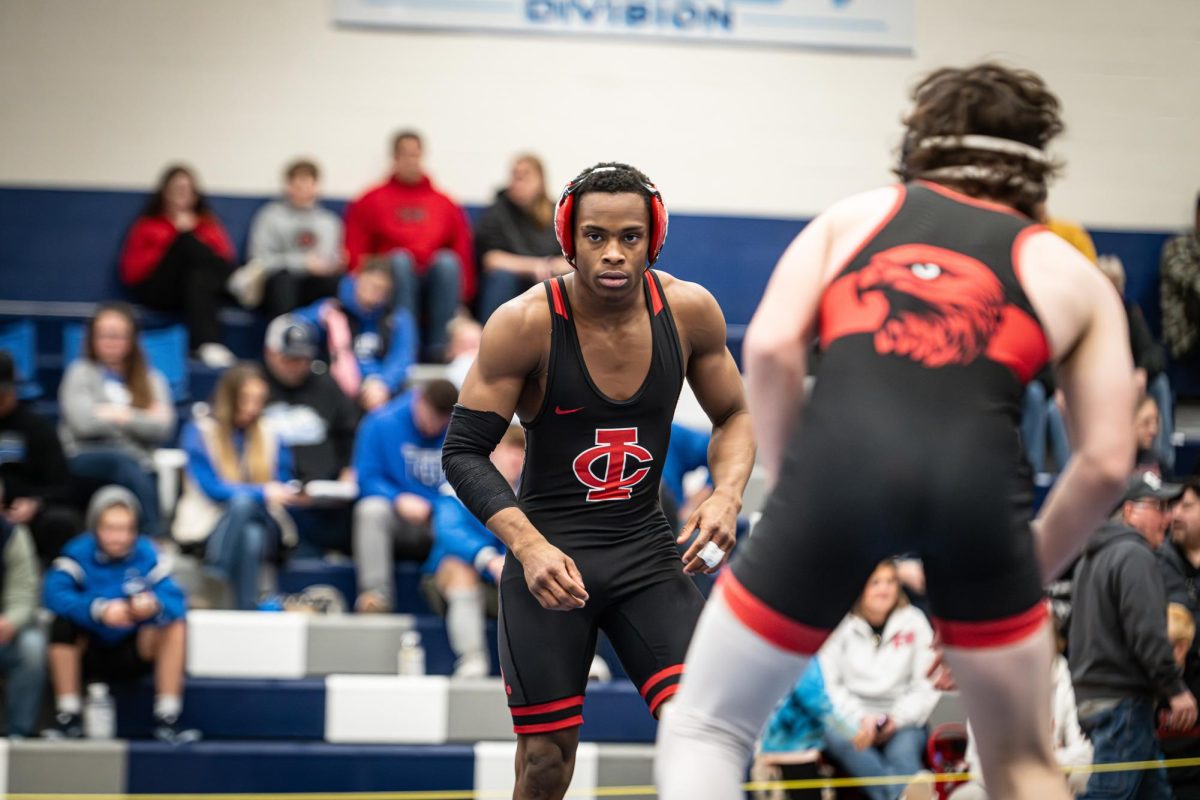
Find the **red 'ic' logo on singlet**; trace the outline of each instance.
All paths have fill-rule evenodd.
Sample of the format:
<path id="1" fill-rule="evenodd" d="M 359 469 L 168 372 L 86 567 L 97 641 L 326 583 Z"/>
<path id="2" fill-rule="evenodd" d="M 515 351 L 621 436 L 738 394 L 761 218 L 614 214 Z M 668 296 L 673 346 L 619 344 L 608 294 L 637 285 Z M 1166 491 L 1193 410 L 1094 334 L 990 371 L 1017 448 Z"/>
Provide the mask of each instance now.
<path id="1" fill-rule="evenodd" d="M 651 452 L 637 443 L 638 428 L 620 428 L 616 429 L 597 429 L 595 435 L 596 445 L 580 453 L 573 461 L 574 472 L 579 481 L 590 489 L 585 500 L 592 502 L 627 500 L 632 497 L 632 488 L 646 478 L 650 471 L 650 466 L 641 466 L 654 461 Z M 626 472 L 627 463 L 633 460 L 632 471 Z"/>

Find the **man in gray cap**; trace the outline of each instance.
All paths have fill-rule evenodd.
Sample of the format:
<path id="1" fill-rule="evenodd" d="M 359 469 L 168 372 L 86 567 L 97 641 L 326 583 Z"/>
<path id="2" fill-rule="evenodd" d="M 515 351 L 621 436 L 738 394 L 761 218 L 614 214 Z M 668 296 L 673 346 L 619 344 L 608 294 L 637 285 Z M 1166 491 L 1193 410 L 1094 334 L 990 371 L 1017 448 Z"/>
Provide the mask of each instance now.
<path id="1" fill-rule="evenodd" d="M 292 508 L 291 513 L 296 522 L 299 538 L 296 556 L 319 558 L 326 549 L 350 552 L 350 503 L 357 495 L 350 464 L 359 414 L 354 404 L 340 389 L 326 371 L 324 363 L 314 360 L 318 352 L 318 333 L 307 321 L 293 314 L 284 314 L 273 320 L 267 328 L 263 353 L 270 396 L 264 413 L 283 444 L 291 448 L 296 479 L 305 484 L 314 481 L 340 481 L 345 495 L 341 502 L 326 497 L 315 506 Z"/>
<path id="2" fill-rule="evenodd" d="M 1076 570 L 1069 638 L 1070 665 L 1081 725 L 1093 742 L 1096 763 L 1160 760 L 1163 756 L 1156 738 L 1155 706 L 1160 699 L 1170 701 L 1165 725 L 1177 731 L 1190 729 L 1197 721 L 1197 702 L 1184 683 L 1181 669 L 1175 663 L 1167 633 L 1167 599 L 1163 580 L 1156 563 L 1155 550 L 1162 544 L 1168 522 L 1167 505 L 1181 495 L 1181 486 L 1165 483 L 1153 472 L 1139 472 L 1130 478 L 1120 506 L 1109 521 L 1091 537 Z M 1172 796 L 1164 770 L 1096 773 L 1089 779 L 1087 796 L 1166 798 Z"/>

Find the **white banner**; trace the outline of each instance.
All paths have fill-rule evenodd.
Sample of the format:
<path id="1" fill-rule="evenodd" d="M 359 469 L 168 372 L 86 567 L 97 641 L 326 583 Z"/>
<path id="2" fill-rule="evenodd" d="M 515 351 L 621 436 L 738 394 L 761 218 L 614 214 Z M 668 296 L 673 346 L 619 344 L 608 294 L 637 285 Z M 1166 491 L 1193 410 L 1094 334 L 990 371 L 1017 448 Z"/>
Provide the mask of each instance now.
<path id="1" fill-rule="evenodd" d="M 758 44 L 900 52 L 912 51 L 914 31 L 914 0 L 333 0 L 333 19 L 337 24 L 485 32 L 579 34 L 625 37 L 667 38 L 678 41 Z"/>

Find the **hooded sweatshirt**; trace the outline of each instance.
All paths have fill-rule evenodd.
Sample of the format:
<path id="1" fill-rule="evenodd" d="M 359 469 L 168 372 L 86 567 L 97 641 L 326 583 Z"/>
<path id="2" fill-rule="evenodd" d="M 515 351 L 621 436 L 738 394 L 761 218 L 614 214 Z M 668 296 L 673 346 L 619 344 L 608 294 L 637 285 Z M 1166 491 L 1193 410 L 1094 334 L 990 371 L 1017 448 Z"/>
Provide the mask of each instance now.
<path id="1" fill-rule="evenodd" d="M 867 715 L 889 715 L 898 727 L 924 725 L 941 695 L 927 678 L 934 657 L 932 628 L 922 612 L 910 605 L 896 608 L 887 618 L 881 634 L 876 636 L 868 621 L 853 613 L 847 615 L 822 648 L 819 657 L 829 697 L 839 717 L 849 721 L 856 731 Z"/>
<path id="2" fill-rule="evenodd" d="M 255 214 L 251 227 L 248 248 L 248 258 L 259 260 L 268 272 L 288 271 L 300 275 L 307 274 L 307 257 L 314 254 L 329 262 L 340 263 L 342 259 L 342 221 L 336 214 L 318 205 L 308 208 L 296 207 L 284 200 L 269 202 Z"/>
<path id="3" fill-rule="evenodd" d="M 412 316 L 406 309 L 392 310 L 391 306 L 384 306 L 368 311 L 360 306 L 355 295 L 355 277 L 346 275 L 339 283 L 337 298 L 320 300 L 293 313 L 308 322 L 319 332 L 321 349 L 328 351 L 328 334 L 324 315 L 336 311 L 344 313 L 353 339 L 352 348 L 363 380 L 374 377 L 382 380 L 394 394 L 403 385 L 410 366 L 415 362 L 417 343 L 416 328 Z"/>
<path id="4" fill-rule="evenodd" d="M 173 223 L 166 216 L 152 217 L 141 216 L 137 219 L 129 231 L 120 256 L 120 278 L 125 285 L 132 286 L 142 283 L 153 274 L 179 234 Z M 237 255 L 227 233 L 215 216 L 205 215 L 200 217 L 191 234 L 223 260 L 231 264 Z"/>
<path id="5" fill-rule="evenodd" d="M 475 290 L 475 267 L 470 228 L 463 210 L 446 195 L 434 187 L 428 177 L 424 176 L 415 184 L 405 184 L 393 177 L 367 192 L 351 204 L 346 211 L 345 242 L 350 272 L 358 271 L 364 257 L 372 255 L 385 255 L 402 250 L 412 254 L 417 274 L 424 275 L 438 250 L 453 250 L 460 262 L 460 298 L 465 301 L 473 298 Z"/>
<path id="6" fill-rule="evenodd" d="M 126 505 L 140 515 L 140 506 L 132 493 L 120 486 L 107 486 L 97 492 L 90 503 L 87 516 L 87 531 L 67 543 L 46 574 L 43 600 L 47 609 L 88 631 L 105 644 L 114 644 L 135 633 L 138 626 L 127 628 L 112 628 L 101 621 L 104 608 L 113 600 L 126 599 L 146 591 L 152 592 L 159 601 L 160 610 L 157 617 L 139 624 L 162 625 L 184 617 L 186 603 L 183 592 L 170 576 L 170 565 L 160 561 L 154 547 L 145 536 L 137 536 L 130 551 L 122 557 L 114 558 L 103 551 L 94 532 L 99 517 L 104 510 L 114 505 Z"/>
<path id="7" fill-rule="evenodd" d="M 1167 632 L 1167 603 L 1163 579 L 1149 543 L 1138 532 L 1119 522 L 1110 522 L 1101 527 L 1090 540 L 1076 569 L 1069 637 L 1070 667 L 1077 700 L 1171 697 L 1185 690 L 1180 668 L 1175 665 Z"/>

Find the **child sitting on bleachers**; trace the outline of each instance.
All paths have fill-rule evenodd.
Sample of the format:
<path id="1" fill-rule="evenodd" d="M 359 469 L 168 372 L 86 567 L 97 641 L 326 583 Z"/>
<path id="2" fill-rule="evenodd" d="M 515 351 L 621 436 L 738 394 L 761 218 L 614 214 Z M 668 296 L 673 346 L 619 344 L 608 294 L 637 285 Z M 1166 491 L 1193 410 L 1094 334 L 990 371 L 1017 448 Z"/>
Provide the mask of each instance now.
<path id="1" fill-rule="evenodd" d="M 196 740 L 198 732 L 180 730 L 178 723 L 182 707 L 186 629 L 184 619 L 186 604 L 184 595 L 169 573 L 169 566 L 161 562 L 149 540 L 138 535 L 139 504 L 133 494 L 120 486 L 107 486 L 96 493 L 89 509 L 88 530 L 68 543 L 45 576 L 44 605 L 56 615 L 51 634 L 50 663 L 56 708 L 55 726 L 46 733 L 54 738 L 82 738 L 81 688 L 84 680 L 110 684 L 134 680 L 153 671 L 155 677 L 154 736 L 168 742 Z"/>
<path id="2" fill-rule="evenodd" d="M 154 449 L 167 443 L 173 432 L 177 418 L 170 391 L 164 375 L 149 365 L 138 340 L 138 329 L 132 309 L 121 302 L 101 305 L 87 324 L 81 356 L 66 369 L 58 394 L 62 418 L 59 433 L 73 473 L 105 483 L 114 483 L 129 489 L 140 502 L 142 531 L 153 536 L 161 533 L 157 487 L 152 465 Z"/>

